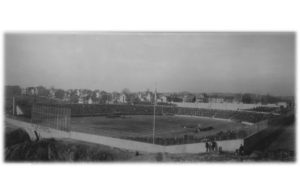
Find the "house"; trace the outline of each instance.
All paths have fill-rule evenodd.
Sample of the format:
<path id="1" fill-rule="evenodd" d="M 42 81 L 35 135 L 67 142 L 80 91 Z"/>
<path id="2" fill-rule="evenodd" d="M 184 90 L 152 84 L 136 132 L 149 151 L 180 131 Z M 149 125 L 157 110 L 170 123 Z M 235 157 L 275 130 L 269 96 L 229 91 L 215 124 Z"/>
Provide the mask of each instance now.
<path id="1" fill-rule="evenodd" d="M 163 96 L 160 97 L 161 101 L 165 103 L 167 103 L 168 102 L 167 97 L 163 95 Z"/>
<path id="2" fill-rule="evenodd" d="M 94 91 L 95 95 L 96 98 L 100 98 L 101 96 L 100 92 L 101 91 L 98 90 Z"/>
<path id="3" fill-rule="evenodd" d="M 198 94 L 197 96 L 196 94 L 195 101 L 195 102 L 200 103 L 207 103 L 208 101 L 208 96 L 205 94 Z"/>
<path id="4" fill-rule="evenodd" d="M 138 95 L 138 97 L 139 101 L 143 102 L 146 101 L 146 98 L 145 98 L 143 93 L 139 92 Z"/>
<path id="5" fill-rule="evenodd" d="M 170 99 L 167 101 L 174 102 L 183 102 L 183 99 L 175 94 L 171 95 L 167 98 Z"/>
<path id="6" fill-rule="evenodd" d="M 119 102 L 119 100 L 120 94 L 117 92 L 112 92 L 111 95 L 111 97 L 108 101 L 109 104 L 114 104 Z"/>
<path id="7" fill-rule="evenodd" d="M 26 89 L 26 94 L 29 95 L 37 95 L 37 89 L 34 87 L 29 87 L 27 88 Z"/>
<path id="8" fill-rule="evenodd" d="M 224 97 L 224 102 L 229 103 L 233 103 L 234 101 L 234 97 L 232 96 L 228 96 Z"/>
<path id="9" fill-rule="evenodd" d="M 26 88 L 21 88 L 21 95 L 26 95 Z"/>
<path id="10" fill-rule="evenodd" d="M 168 101 L 167 102 L 167 97 L 165 96 L 158 96 L 156 101 L 162 103 L 167 103 Z"/>
<path id="11" fill-rule="evenodd" d="M 84 99 L 81 95 L 78 100 L 78 104 L 84 104 Z"/>
<path id="12" fill-rule="evenodd" d="M 288 105 L 287 102 L 279 102 L 276 104 L 280 107 L 287 108 Z"/>
<path id="13" fill-rule="evenodd" d="M 89 97 L 87 103 L 89 104 L 93 104 L 93 102 L 92 97 Z"/>
<path id="14" fill-rule="evenodd" d="M 118 103 L 127 103 L 127 96 L 125 94 L 121 94 L 118 99 Z"/>
<path id="15" fill-rule="evenodd" d="M 69 91 L 65 92 L 63 99 L 63 101 L 68 101 L 66 102 L 70 101 L 71 97 L 71 93 L 72 92 Z"/>
<path id="16" fill-rule="evenodd" d="M 51 88 L 49 92 L 50 99 L 51 98 L 55 98 L 55 94 L 56 90 L 52 88 Z"/>
<path id="17" fill-rule="evenodd" d="M 195 98 L 197 98 L 195 96 L 191 94 L 186 94 L 188 95 L 184 95 L 183 98 L 183 102 L 195 102 Z"/>
<path id="18" fill-rule="evenodd" d="M 81 95 L 81 91 L 78 89 L 76 89 L 76 95 L 79 96 Z"/>
<path id="19" fill-rule="evenodd" d="M 224 102 L 224 98 L 220 97 L 210 97 L 208 98 L 210 103 L 223 103 Z"/>
<path id="20" fill-rule="evenodd" d="M 145 99 L 147 100 L 145 101 L 151 102 L 152 100 L 152 96 L 151 92 L 148 92 L 146 95 Z"/>

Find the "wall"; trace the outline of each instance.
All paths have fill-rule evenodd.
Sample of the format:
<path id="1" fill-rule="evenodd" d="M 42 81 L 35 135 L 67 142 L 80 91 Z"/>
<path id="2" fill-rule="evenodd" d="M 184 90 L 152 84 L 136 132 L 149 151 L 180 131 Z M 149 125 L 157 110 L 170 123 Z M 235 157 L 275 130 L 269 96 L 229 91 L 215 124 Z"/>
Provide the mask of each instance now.
<path id="1" fill-rule="evenodd" d="M 64 139 L 66 138 L 81 141 L 92 143 L 105 145 L 109 146 L 128 150 L 135 151 L 154 153 L 198 153 L 205 152 L 206 148 L 205 147 L 205 143 L 188 144 L 168 146 L 155 145 L 147 143 L 140 142 L 109 137 L 96 135 L 77 132 L 68 132 L 62 131 L 47 127 L 45 127 L 13 119 L 7 118 L 6 121 L 7 122 L 20 127 L 26 130 L 26 131 L 34 141 L 36 138 L 34 131 L 36 131 L 40 138 L 55 138 Z M 239 148 L 239 147 L 243 142 L 243 140 L 240 139 L 236 140 L 217 141 L 217 145 L 221 147 L 223 151 L 234 151 Z"/>
<path id="2" fill-rule="evenodd" d="M 283 127 L 294 123 L 295 117 L 292 113 L 291 115 L 289 115 L 283 116 L 279 118 L 262 121 L 256 124 L 258 126 L 257 131 L 253 134 L 249 136 L 244 139 L 245 153 L 249 153 L 255 150 L 259 150 L 263 149 L 280 134 L 284 129 Z"/>
<path id="3" fill-rule="evenodd" d="M 140 142 L 122 139 L 114 138 L 103 136 L 89 134 L 76 132 L 70 132 L 70 137 L 71 139 L 83 141 L 91 143 L 100 144 L 118 148 L 134 151 L 138 151 L 145 152 L 153 153 L 164 152 L 164 146 L 156 145 Z"/>
<path id="4" fill-rule="evenodd" d="M 20 127 L 26 131 L 28 133 L 32 140 L 36 140 L 37 138 L 35 132 L 37 133 L 39 137 L 46 138 L 70 138 L 70 136 L 68 132 L 58 130 L 48 127 L 38 125 L 31 123 L 26 122 L 8 118 L 5 119 L 6 122 L 16 126 Z"/>
<path id="5" fill-rule="evenodd" d="M 205 143 L 197 143 L 193 144 L 189 144 L 177 145 L 168 146 L 164 147 L 167 148 L 164 150 L 168 153 L 202 153 L 206 152 L 206 150 Z M 222 151 L 234 152 L 235 150 L 239 148 L 241 144 L 244 144 L 243 139 L 237 139 L 235 140 L 231 140 L 217 141 L 217 145 L 218 147 L 222 147 Z"/>
<path id="6" fill-rule="evenodd" d="M 174 102 L 178 107 L 197 108 L 213 109 L 226 110 L 232 110 L 245 109 L 249 109 L 260 106 L 263 104 L 252 104 L 234 103 L 198 103 L 180 102 Z M 265 107 L 279 107 L 278 105 L 274 104 L 269 104 L 265 105 L 262 105 Z"/>

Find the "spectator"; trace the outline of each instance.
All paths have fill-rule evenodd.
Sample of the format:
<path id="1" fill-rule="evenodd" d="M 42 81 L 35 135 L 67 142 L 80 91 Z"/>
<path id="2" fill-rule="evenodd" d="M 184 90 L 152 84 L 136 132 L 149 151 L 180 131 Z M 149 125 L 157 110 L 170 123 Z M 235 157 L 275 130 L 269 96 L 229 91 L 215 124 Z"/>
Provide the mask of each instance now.
<path id="1" fill-rule="evenodd" d="M 239 155 L 244 155 L 244 148 L 243 144 L 241 144 L 239 150 Z"/>
<path id="2" fill-rule="evenodd" d="M 206 152 L 209 152 L 209 143 L 207 141 L 205 142 Z"/>
<path id="3" fill-rule="evenodd" d="M 212 141 L 212 149 L 213 151 L 217 151 L 217 145 L 216 141 Z"/>

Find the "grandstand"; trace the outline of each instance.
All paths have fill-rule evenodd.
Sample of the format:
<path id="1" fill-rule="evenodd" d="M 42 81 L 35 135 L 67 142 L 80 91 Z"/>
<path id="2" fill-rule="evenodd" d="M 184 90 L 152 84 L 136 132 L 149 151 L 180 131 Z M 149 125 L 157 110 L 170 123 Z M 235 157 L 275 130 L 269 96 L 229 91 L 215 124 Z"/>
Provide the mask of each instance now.
<path id="1" fill-rule="evenodd" d="M 53 105 L 38 104 L 34 104 L 32 107 L 31 116 L 31 121 L 32 123 L 42 125 L 48 127 L 54 128 L 60 130 L 66 131 L 70 131 L 70 122 L 71 110 L 68 108 L 63 106 Z"/>
<path id="2" fill-rule="evenodd" d="M 67 107 L 71 109 L 71 117 L 96 116 L 105 116 L 112 113 L 120 113 L 123 115 L 153 115 L 153 105 L 141 104 L 137 104 L 133 105 L 129 104 L 66 104 L 65 102 L 39 97 L 25 96 L 15 97 L 15 104 L 23 110 L 23 115 L 29 118 L 31 117 L 31 111 L 34 104 L 53 105 Z M 204 117 L 226 119 L 242 122 L 256 123 L 260 121 L 275 117 L 278 115 L 270 112 L 257 112 L 250 110 L 231 110 L 213 109 L 201 108 L 179 107 L 172 105 L 157 105 L 156 108 L 156 115 L 184 115 L 199 116 Z M 12 114 L 12 100 L 8 100 L 6 104 L 6 114 Z"/>
<path id="3" fill-rule="evenodd" d="M 106 104 L 67 104 L 48 102 L 44 100 L 34 101 L 30 100 L 16 99 L 16 105 L 23 109 L 24 117 L 31 118 L 31 122 L 66 131 L 76 131 L 134 140 L 151 143 L 153 139 L 151 135 L 152 129 L 152 125 L 153 105 Z M 270 113 L 263 113 L 239 110 L 240 111 L 197 108 L 186 108 L 169 105 L 158 105 L 155 110 L 157 117 L 157 134 L 154 140 L 156 144 L 166 145 L 192 143 L 202 142 L 208 140 L 223 140 L 243 138 L 257 130 L 256 124 L 278 116 Z M 204 132 L 199 130 L 199 124 L 204 128 L 211 127 L 211 130 Z M 219 121 L 215 119 L 223 119 L 226 121 Z"/>

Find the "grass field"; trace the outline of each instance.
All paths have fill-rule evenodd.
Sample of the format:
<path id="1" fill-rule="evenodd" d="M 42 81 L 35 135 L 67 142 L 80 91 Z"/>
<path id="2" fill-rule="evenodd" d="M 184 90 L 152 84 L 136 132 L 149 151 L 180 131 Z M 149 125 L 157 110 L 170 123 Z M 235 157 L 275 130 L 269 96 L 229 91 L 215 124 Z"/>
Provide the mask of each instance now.
<path id="1" fill-rule="evenodd" d="M 127 137 L 147 137 L 152 136 L 153 120 L 153 116 L 147 115 L 135 115 L 131 116 L 127 116 L 115 118 L 108 118 L 104 116 L 100 117 L 76 117 L 72 118 L 71 122 L 71 126 L 73 131 L 77 131 L 113 137 L 123 138 Z M 239 123 L 219 120 L 207 118 L 193 117 L 187 116 L 156 116 L 156 137 L 170 137 L 181 136 L 185 134 L 196 134 L 200 136 L 205 136 L 214 134 L 220 131 L 223 131 L 240 129 L 243 125 Z M 212 126 L 214 130 L 200 132 L 196 133 L 196 127 L 198 126 L 205 127 Z"/>

